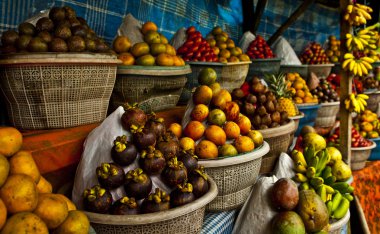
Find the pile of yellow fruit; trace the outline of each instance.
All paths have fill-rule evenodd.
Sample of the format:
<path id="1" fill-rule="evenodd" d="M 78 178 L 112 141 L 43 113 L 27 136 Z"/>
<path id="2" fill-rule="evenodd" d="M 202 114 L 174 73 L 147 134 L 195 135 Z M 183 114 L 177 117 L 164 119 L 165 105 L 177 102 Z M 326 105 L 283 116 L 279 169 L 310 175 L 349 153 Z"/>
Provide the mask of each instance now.
<path id="1" fill-rule="evenodd" d="M 318 98 L 316 95 L 312 95 L 307 85 L 305 80 L 298 74 L 300 73 L 287 73 L 286 77 L 287 81 L 287 86 L 288 90 L 292 93 L 293 99 L 293 100 L 296 104 L 311 103 L 318 103 Z"/>
<path id="2" fill-rule="evenodd" d="M 68 198 L 61 194 L 52 194 L 52 186 L 41 174 L 32 156 L 29 152 L 21 150 L 22 144 L 22 135 L 17 129 L 10 127 L 4 127 L 0 129 L 0 228 L 1 234 L 19 233 L 40 234 L 48 234 L 49 231 L 58 234 L 86 234 L 89 232 L 90 224 L 86 215 L 82 212 L 77 210 L 74 204 Z"/>
<path id="3" fill-rule="evenodd" d="M 326 50 L 326 54 L 330 61 L 330 62 L 334 63 L 338 63 L 339 62 L 340 52 L 340 41 L 338 38 L 337 40 L 335 36 L 329 36 L 328 41 L 328 49 Z"/>
<path id="4" fill-rule="evenodd" d="M 378 138 L 380 133 L 380 123 L 376 113 L 374 113 L 370 110 L 366 109 L 359 117 L 359 122 L 358 124 L 354 124 L 354 126 L 359 132 L 360 130 L 360 135 L 366 138 Z"/>
<path id="5" fill-rule="evenodd" d="M 167 38 L 162 34 L 158 32 L 158 28 L 156 24 L 149 21 L 142 25 L 141 32 L 143 34 L 144 42 L 135 43 L 133 46 L 127 36 L 117 36 L 113 42 L 113 48 L 116 53 L 118 53 L 118 58 L 122 61 L 124 65 L 161 66 L 184 66 L 185 64 L 184 60 L 180 57 L 176 55 L 176 51 L 174 47 L 169 44 Z"/>

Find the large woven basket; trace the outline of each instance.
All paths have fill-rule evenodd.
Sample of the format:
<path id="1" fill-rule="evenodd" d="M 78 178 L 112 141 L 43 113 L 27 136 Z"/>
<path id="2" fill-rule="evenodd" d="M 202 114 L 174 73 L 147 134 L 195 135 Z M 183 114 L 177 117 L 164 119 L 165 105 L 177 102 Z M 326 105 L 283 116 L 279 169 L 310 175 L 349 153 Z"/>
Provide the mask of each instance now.
<path id="1" fill-rule="evenodd" d="M 269 153 L 263 157 L 260 170 L 260 174 L 264 174 L 269 173 L 273 171 L 278 158 L 282 152 L 287 152 L 291 138 L 291 135 L 295 128 L 295 124 L 293 120 L 290 120 L 290 122 L 286 124 L 279 127 L 259 130 L 262 134 L 266 142 L 268 142 L 270 149 Z"/>
<path id="2" fill-rule="evenodd" d="M 376 143 L 373 141 L 371 141 L 372 143 L 373 144 L 367 147 L 351 147 L 351 169 L 354 170 L 359 170 L 364 168 L 367 160 L 370 157 L 372 149 L 376 148 Z"/>
<path id="3" fill-rule="evenodd" d="M 318 127 L 333 127 L 335 124 L 336 120 L 336 116 L 339 111 L 339 108 L 340 102 L 332 102 L 328 103 L 322 103 L 320 108 L 319 108 L 317 112 L 317 116 L 315 120 L 315 126 Z"/>
<path id="4" fill-rule="evenodd" d="M 274 58 L 272 59 L 255 59 L 251 60 L 252 62 L 249 66 L 248 77 L 247 75 L 246 81 L 249 81 L 255 76 L 263 78 L 265 74 L 276 74 L 278 73 L 280 69 L 281 59 L 279 58 Z"/>
<path id="5" fill-rule="evenodd" d="M 348 233 L 346 232 L 341 232 L 348 229 L 347 224 L 350 218 L 350 211 L 348 210 L 345 216 L 342 218 L 336 221 L 337 222 L 330 223 L 329 232 L 327 233 L 331 234 L 335 234 Z"/>
<path id="6" fill-rule="evenodd" d="M 200 233 L 202 228 L 205 210 L 205 206 L 213 200 L 219 192 L 213 179 L 209 177 L 209 191 L 204 195 L 193 202 L 183 206 L 160 212 L 146 214 L 132 215 L 114 215 L 100 214 L 89 212 L 85 212 L 89 219 L 92 226 L 98 234 L 104 233 L 125 234 L 123 233 L 138 234 L 147 234 L 151 233 L 158 234 L 180 233 L 187 234 L 191 234 Z"/>
<path id="7" fill-rule="evenodd" d="M 304 118 L 304 113 L 302 112 L 300 112 L 299 115 L 292 117 L 290 117 L 288 118 L 294 121 L 294 130 L 290 135 L 290 141 L 289 146 L 292 145 L 293 141 L 293 139 L 295 136 L 296 131 L 298 130 L 300 119 Z"/>
<path id="8" fill-rule="evenodd" d="M 371 110 L 372 112 L 377 113 L 377 111 L 379 107 L 380 99 L 380 91 L 375 91 L 377 92 L 365 93 L 367 94 L 369 98 L 367 100 L 367 109 Z"/>
<path id="9" fill-rule="evenodd" d="M 180 99 L 180 104 L 186 104 L 191 97 L 193 89 L 199 86 L 198 80 L 198 76 L 201 70 L 205 68 L 211 68 L 215 70 L 217 74 L 217 82 L 219 82 L 222 88 L 226 89 L 231 92 L 233 89 L 238 88 L 243 84 L 247 76 L 249 68 L 250 61 L 245 62 L 224 63 L 214 62 L 187 62 L 191 67 L 191 73 L 187 75 L 188 80 L 182 93 Z"/>
<path id="10" fill-rule="evenodd" d="M 115 82 L 117 65 L 120 61 L 114 55 L 106 54 L 76 53 L 45 53 L 27 54 L 17 54 L 5 55 L 0 57 L 0 86 L 3 92 L 8 112 L 9 119 L 14 126 L 21 129 L 47 129 L 72 127 L 102 121 L 106 116 L 110 97 Z"/>
<path id="11" fill-rule="evenodd" d="M 285 73 L 292 73 L 296 72 L 300 74 L 300 76 L 304 78 L 305 79 L 309 79 L 310 76 L 312 72 L 319 78 L 326 78 L 330 73 L 335 64 L 312 64 L 308 65 L 281 65 L 280 68 L 280 72 Z"/>
<path id="12" fill-rule="evenodd" d="M 176 106 L 187 80 L 186 75 L 187 74 L 191 73 L 190 65 L 178 67 L 141 66 L 119 66 L 117 72 L 117 76 L 114 90 L 113 90 L 111 98 L 111 111 L 115 110 L 119 106 L 127 102 L 132 103 L 139 103 L 139 107 L 147 112 L 154 111 L 158 111 L 170 108 Z"/>
<path id="13" fill-rule="evenodd" d="M 213 178 L 217 185 L 219 191 L 218 195 L 211 203 L 207 205 L 206 210 L 212 212 L 218 212 L 240 208 L 247 199 L 251 191 L 252 187 L 255 183 L 259 174 L 259 172 L 263 156 L 269 152 L 269 144 L 265 142 L 260 148 L 256 149 L 252 152 L 237 156 L 228 158 L 211 160 L 199 160 L 199 164 L 204 166 L 207 173 L 209 175 Z"/>

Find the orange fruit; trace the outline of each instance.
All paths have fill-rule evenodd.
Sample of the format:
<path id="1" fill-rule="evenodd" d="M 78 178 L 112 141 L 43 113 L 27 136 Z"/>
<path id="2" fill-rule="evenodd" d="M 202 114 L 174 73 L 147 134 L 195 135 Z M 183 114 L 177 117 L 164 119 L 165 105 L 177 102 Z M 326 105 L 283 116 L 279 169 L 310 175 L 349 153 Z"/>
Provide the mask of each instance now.
<path id="1" fill-rule="evenodd" d="M 296 91 L 296 96 L 301 97 L 299 98 L 304 98 L 305 96 L 305 92 L 304 91 L 299 89 L 299 90 Z"/>
<path id="2" fill-rule="evenodd" d="M 232 121 L 236 120 L 239 116 L 240 113 L 240 109 L 237 103 L 232 101 L 228 102 L 227 102 L 225 107 L 224 109 L 225 115 L 226 113 L 226 118 L 228 121 Z"/>
<path id="3" fill-rule="evenodd" d="M 236 123 L 232 121 L 228 121 L 224 126 L 223 129 L 225 132 L 228 139 L 233 139 L 237 138 L 240 134 L 240 128 Z"/>
<path id="4" fill-rule="evenodd" d="M 192 138 L 188 137 L 182 137 L 179 141 L 180 146 L 182 150 L 195 150 L 195 142 Z"/>
<path id="5" fill-rule="evenodd" d="M 217 78 L 217 74 L 215 70 L 211 68 L 205 68 L 201 70 L 201 71 L 198 75 L 198 83 L 202 85 L 206 85 L 210 86 L 211 84 L 215 83 Z"/>
<path id="6" fill-rule="evenodd" d="M 174 61 L 172 56 L 168 54 L 164 53 L 159 54 L 156 58 L 156 60 L 155 60 L 157 65 L 162 66 L 172 66 L 174 65 Z"/>
<path id="7" fill-rule="evenodd" d="M 193 109 L 190 115 L 191 115 L 191 119 L 194 120 L 201 122 L 202 122 L 207 119 L 209 112 L 209 110 L 207 106 L 203 104 L 197 104 Z"/>
<path id="8" fill-rule="evenodd" d="M 150 21 L 145 22 L 142 26 L 141 31 L 144 35 L 145 34 L 149 31 L 157 31 L 158 29 L 157 25 L 154 23 Z"/>
<path id="9" fill-rule="evenodd" d="M 246 54 L 240 54 L 238 58 L 239 58 L 240 61 L 250 61 L 250 59 L 248 55 Z"/>
<path id="10" fill-rule="evenodd" d="M 180 138 L 182 134 L 182 128 L 180 124 L 176 123 L 172 123 L 167 130 L 172 132 L 177 138 Z"/>
<path id="11" fill-rule="evenodd" d="M 298 80 L 294 82 L 292 86 L 297 90 L 302 89 L 304 86 L 303 82 Z"/>
<path id="12" fill-rule="evenodd" d="M 220 57 L 223 57 L 227 59 L 230 58 L 231 54 L 229 50 L 225 49 L 221 49 L 220 53 L 219 54 Z"/>
<path id="13" fill-rule="evenodd" d="M 215 55 L 218 55 L 220 53 L 220 49 L 218 47 L 214 46 L 213 48 L 212 46 L 212 49 Z"/>
<path id="14" fill-rule="evenodd" d="M 4 203 L 1 199 L 0 197 L 0 230 L 1 230 L 5 223 L 7 218 L 7 210 Z"/>
<path id="15" fill-rule="evenodd" d="M 212 95 L 213 97 L 216 96 L 216 95 L 221 89 L 220 83 L 216 82 L 208 86 L 210 87 L 212 91 Z"/>
<path id="16" fill-rule="evenodd" d="M 262 133 L 260 131 L 254 130 L 250 130 L 247 135 L 249 137 L 252 139 L 256 148 L 261 145 L 262 145 L 264 140 L 263 137 Z"/>
<path id="17" fill-rule="evenodd" d="M 151 30 L 147 32 L 144 35 L 144 41 L 150 45 L 154 43 L 161 43 L 161 38 L 160 34 L 156 31 Z"/>
<path id="18" fill-rule="evenodd" d="M 211 125 L 207 127 L 205 131 L 205 137 L 206 139 L 211 141 L 218 146 L 224 145 L 226 142 L 226 134 L 222 128 L 216 125 Z"/>
<path id="19" fill-rule="evenodd" d="M 210 47 L 214 47 L 216 44 L 216 40 L 214 38 L 210 38 L 205 40 L 209 43 Z"/>
<path id="20" fill-rule="evenodd" d="M 235 147 L 239 153 L 243 153 L 252 151 L 255 147 L 253 140 L 250 137 L 246 136 L 239 136 L 239 137 L 235 139 L 234 144 Z"/>
<path id="21" fill-rule="evenodd" d="M 150 48 L 148 44 L 144 42 L 139 42 L 141 43 L 137 43 L 133 45 L 130 52 L 131 52 L 134 57 L 139 57 L 144 55 L 149 54 Z"/>
<path id="22" fill-rule="evenodd" d="M 117 36 L 113 42 L 113 48 L 115 52 L 119 53 L 128 52 L 131 46 L 131 43 L 128 37 L 124 36 Z"/>
<path id="23" fill-rule="evenodd" d="M 245 116 L 241 114 L 235 122 L 236 122 L 240 129 L 241 134 L 244 135 L 248 134 L 248 133 L 251 129 L 251 122 L 248 117 Z"/>
<path id="24" fill-rule="evenodd" d="M 39 193 L 52 193 L 52 186 L 50 182 L 46 180 L 43 176 L 40 176 L 40 179 L 38 183 L 37 184 L 37 189 Z"/>
<path id="25" fill-rule="evenodd" d="M 295 103 L 298 104 L 302 104 L 303 103 L 303 99 L 298 97 L 295 97 L 294 100 Z"/>
<path id="26" fill-rule="evenodd" d="M 219 57 L 219 59 L 218 59 L 220 63 L 226 63 L 229 61 L 227 59 L 223 57 Z"/>
<path id="27" fill-rule="evenodd" d="M 224 97 L 226 101 L 227 102 L 228 102 L 232 101 L 232 97 L 230 93 L 229 94 L 228 90 L 224 89 L 221 89 L 218 93 L 217 95 L 221 95 L 224 96 Z"/>
<path id="28" fill-rule="evenodd" d="M 221 27 L 219 26 L 217 26 L 213 28 L 211 33 L 214 35 L 217 35 L 222 33 L 223 31 Z"/>
<path id="29" fill-rule="evenodd" d="M 15 154 L 16 153 L 21 149 L 22 145 L 23 138 L 21 133 L 15 128 L 11 127 L 0 127 L 0 154 L 5 155 L 3 156 L 9 157 Z"/>
<path id="30" fill-rule="evenodd" d="M 155 59 L 152 55 L 148 54 L 142 56 L 138 58 L 137 57 L 136 63 L 137 65 L 146 66 L 154 66 L 155 64 Z"/>
<path id="31" fill-rule="evenodd" d="M 181 58 L 177 56 L 172 56 L 173 60 L 173 65 L 176 66 L 183 66 L 184 64 L 182 62 Z"/>
<path id="32" fill-rule="evenodd" d="M 204 125 L 201 122 L 197 121 L 190 121 L 186 126 L 184 130 L 184 135 L 191 138 L 195 141 L 199 139 L 203 136 L 205 129 Z"/>
<path id="33" fill-rule="evenodd" d="M 224 112 L 222 110 L 218 109 L 214 109 L 209 113 L 208 120 L 209 123 L 214 124 L 220 126 L 222 126 L 226 121 L 226 116 Z"/>
<path id="34" fill-rule="evenodd" d="M 168 40 L 163 34 L 159 33 L 160 35 L 161 43 L 164 44 L 168 44 L 169 43 Z"/>
<path id="35" fill-rule="evenodd" d="M 233 40 L 229 38 L 229 40 L 228 38 L 226 42 L 227 44 L 227 48 L 230 49 L 235 48 L 235 44 Z"/>
<path id="36" fill-rule="evenodd" d="M 135 63 L 135 59 L 132 54 L 128 52 L 123 52 L 125 53 L 122 53 L 118 55 L 118 59 L 120 59 L 121 60 L 123 65 L 133 65 Z"/>
<path id="37" fill-rule="evenodd" d="M 289 73 L 286 75 L 286 79 L 290 81 L 294 81 L 296 77 L 294 73 Z"/>
<path id="38" fill-rule="evenodd" d="M 176 51 L 174 47 L 169 44 L 166 44 L 166 53 L 170 55 L 176 55 Z"/>
<path id="39" fill-rule="evenodd" d="M 216 34 L 216 38 L 215 36 L 217 42 L 226 42 L 227 45 L 228 36 L 221 34 L 217 35 Z"/>
<path id="40" fill-rule="evenodd" d="M 193 101 L 195 105 L 199 104 L 203 104 L 208 105 L 210 102 L 212 98 L 212 89 L 205 85 L 200 85 L 202 86 L 197 87 L 193 95 Z"/>
<path id="41" fill-rule="evenodd" d="M 165 53 L 166 51 L 166 45 L 162 43 L 154 43 L 150 45 L 150 53 L 154 56 L 156 56 L 162 53 Z"/>
<path id="42" fill-rule="evenodd" d="M 227 48 L 227 43 L 221 41 L 217 41 L 217 47 L 219 47 L 221 53 L 221 49 L 222 50 Z"/>
<path id="43" fill-rule="evenodd" d="M 218 156 L 218 149 L 216 145 L 212 142 L 208 140 L 202 140 L 196 145 L 195 149 L 195 153 L 199 158 L 204 159 L 210 159 L 217 158 Z"/>
<path id="44" fill-rule="evenodd" d="M 229 62 L 239 62 L 240 61 L 238 57 L 234 56 L 232 56 L 226 60 Z"/>

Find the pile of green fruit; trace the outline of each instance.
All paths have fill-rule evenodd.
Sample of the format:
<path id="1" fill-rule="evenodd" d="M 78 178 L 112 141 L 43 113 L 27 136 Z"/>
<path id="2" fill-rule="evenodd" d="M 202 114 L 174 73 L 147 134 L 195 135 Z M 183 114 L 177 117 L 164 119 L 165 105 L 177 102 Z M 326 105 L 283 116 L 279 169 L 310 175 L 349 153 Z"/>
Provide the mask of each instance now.
<path id="1" fill-rule="evenodd" d="M 8 53 L 27 52 L 82 52 L 86 51 L 91 52 L 98 52 L 102 53 L 111 51 L 109 47 L 103 39 L 99 38 L 93 30 L 88 25 L 85 19 L 76 16 L 76 12 L 71 7 L 65 6 L 63 7 L 55 7 L 50 10 L 49 17 L 43 17 L 39 19 L 35 25 L 28 22 L 21 23 L 18 27 L 18 32 L 14 30 L 9 30 L 4 32 L 1 37 L 2 46 L 0 51 L 4 54 Z"/>

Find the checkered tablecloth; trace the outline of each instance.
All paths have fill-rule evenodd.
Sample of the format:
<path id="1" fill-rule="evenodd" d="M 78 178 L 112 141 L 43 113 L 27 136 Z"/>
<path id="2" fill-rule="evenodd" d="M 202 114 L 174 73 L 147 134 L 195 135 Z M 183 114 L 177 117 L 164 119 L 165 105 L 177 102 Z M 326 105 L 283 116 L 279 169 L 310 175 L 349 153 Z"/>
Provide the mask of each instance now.
<path id="1" fill-rule="evenodd" d="M 236 216 L 238 215 L 238 211 L 236 210 L 231 210 L 233 211 L 229 211 L 214 213 L 207 213 L 205 216 L 203 226 L 201 232 L 201 234 L 228 234 L 232 233 Z"/>

